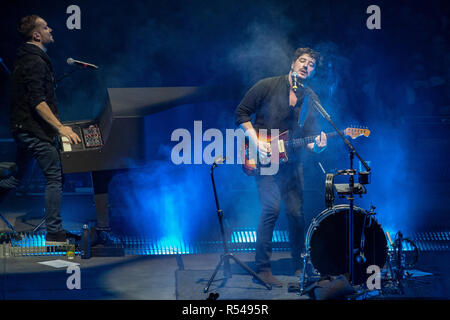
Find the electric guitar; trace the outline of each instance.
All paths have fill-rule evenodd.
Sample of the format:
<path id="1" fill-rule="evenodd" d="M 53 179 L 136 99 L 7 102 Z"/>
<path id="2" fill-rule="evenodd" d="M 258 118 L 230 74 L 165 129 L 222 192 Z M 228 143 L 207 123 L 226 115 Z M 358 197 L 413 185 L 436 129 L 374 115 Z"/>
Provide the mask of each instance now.
<path id="1" fill-rule="evenodd" d="M 250 150 L 248 138 L 246 138 L 241 150 L 242 159 L 244 160 L 242 166 L 243 170 L 247 175 L 252 176 L 258 174 L 260 166 L 267 166 L 274 161 L 274 154 L 278 153 L 278 163 L 284 163 L 288 162 L 288 150 L 294 150 L 305 146 L 310 143 L 314 143 L 316 135 L 302 138 L 290 139 L 289 136 L 289 131 L 285 131 L 278 136 L 273 138 L 268 135 L 264 139 L 258 135 L 258 139 L 267 142 L 271 143 L 271 155 L 267 163 L 262 164 L 258 153 L 255 147 L 255 152 L 250 152 Z M 343 130 L 343 134 L 355 139 L 360 136 L 368 137 L 370 134 L 370 129 L 364 128 L 349 127 Z M 336 136 L 339 134 L 335 131 L 333 132 L 326 133 L 328 139 Z"/>

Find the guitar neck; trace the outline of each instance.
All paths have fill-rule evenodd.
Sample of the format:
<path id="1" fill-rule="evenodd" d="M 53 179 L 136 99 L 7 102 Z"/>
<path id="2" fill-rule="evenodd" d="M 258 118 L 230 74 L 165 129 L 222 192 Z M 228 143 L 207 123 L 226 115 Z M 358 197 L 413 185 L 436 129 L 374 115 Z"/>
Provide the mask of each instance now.
<path id="1" fill-rule="evenodd" d="M 295 148 L 301 147 L 314 142 L 317 135 L 313 136 L 310 136 L 302 138 L 293 139 L 288 142 L 288 146 L 289 145 Z M 328 139 L 329 138 L 334 137 L 338 135 L 339 134 L 335 131 L 331 132 L 326 133 Z M 343 133 L 342 130 L 341 133 Z"/>

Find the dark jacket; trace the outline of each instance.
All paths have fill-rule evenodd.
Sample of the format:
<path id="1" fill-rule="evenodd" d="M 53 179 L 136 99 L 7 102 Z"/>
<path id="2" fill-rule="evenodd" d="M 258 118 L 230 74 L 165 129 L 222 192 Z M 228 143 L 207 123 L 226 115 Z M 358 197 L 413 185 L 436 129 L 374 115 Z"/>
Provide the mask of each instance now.
<path id="1" fill-rule="evenodd" d="M 16 60 L 11 78 L 12 84 L 12 94 L 11 99 L 10 128 L 12 133 L 19 132 L 29 132 L 40 139 L 54 143 L 57 131 L 38 114 L 36 108 L 41 102 L 45 101 L 49 106 L 54 115 L 58 118 L 57 101 L 55 90 L 56 86 L 53 69 L 48 55 L 36 45 L 25 43 L 18 48 Z"/>
<path id="2" fill-rule="evenodd" d="M 317 121 L 317 113 L 311 105 L 309 97 L 305 94 L 305 90 L 300 88 L 297 95 L 298 99 L 296 106 L 289 106 L 289 96 L 290 86 L 287 75 L 275 77 L 266 78 L 259 81 L 249 90 L 235 110 L 235 124 L 238 126 L 244 122 L 251 121 L 254 115 L 253 127 L 257 130 L 260 129 L 279 129 L 281 133 L 288 130 L 293 134 L 297 136 L 308 136 L 320 134 L 320 132 Z"/>

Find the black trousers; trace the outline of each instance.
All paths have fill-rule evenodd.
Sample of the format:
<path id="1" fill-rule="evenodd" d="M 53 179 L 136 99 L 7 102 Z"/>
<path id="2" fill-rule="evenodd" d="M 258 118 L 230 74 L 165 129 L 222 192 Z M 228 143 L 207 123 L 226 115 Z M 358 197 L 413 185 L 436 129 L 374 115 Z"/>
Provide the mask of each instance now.
<path id="1" fill-rule="evenodd" d="M 287 216 L 290 246 L 294 270 L 300 269 L 301 263 L 301 254 L 304 248 L 304 232 L 305 226 L 303 210 L 303 172 L 301 164 L 294 162 L 280 165 L 277 175 L 260 175 L 256 176 L 256 180 L 261 208 L 262 209 L 257 231 L 256 254 L 255 259 L 257 271 L 265 271 L 270 270 L 271 266 L 270 261 L 272 253 L 272 241 L 273 231 L 281 209 L 281 203 L 283 200 Z"/>
<path id="2" fill-rule="evenodd" d="M 45 191 L 45 205 L 46 227 L 48 233 L 56 233 L 62 230 L 61 208 L 62 192 L 62 186 L 63 182 L 60 155 L 57 146 L 45 141 L 43 141 L 28 133 L 22 132 L 13 135 L 17 145 L 16 163 L 18 167 L 18 172 L 17 179 L 21 180 L 28 168 L 33 158 L 36 160 L 44 175 L 47 181 Z"/>

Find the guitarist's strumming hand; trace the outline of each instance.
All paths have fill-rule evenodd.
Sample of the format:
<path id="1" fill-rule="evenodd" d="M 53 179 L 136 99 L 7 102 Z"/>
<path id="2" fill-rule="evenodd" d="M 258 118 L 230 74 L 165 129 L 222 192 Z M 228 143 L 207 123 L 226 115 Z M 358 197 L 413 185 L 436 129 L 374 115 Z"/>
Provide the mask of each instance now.
<path id="1" fill-rule="evenodd" d="M 261 157 L 261 160 L 265 161 L 263 160 L 270 158 L 271 154 L 271 144 L 267 142 L 259 140 L 257 140 L 257 150 Z"/>
<path id="2" fill-rule="evenodd" d="M 248 137 L 249 141 L 254 149 L 256 145 L 256 149 L 259 155 L 263 161 L 269 158 L 270 158 L 271 152 L 271 146 L 270 142 L 265 141 L 258 139 L 258 136 L 251 122 L 246 122 L 240 125 L 240 126 L 244 131 Z"/>
<path id="3" fill-rule="evenodd" d="M 259 155 L 260 159 L 263 163 L 270 158 L 271 154 L 271 144 L 268 142 L 261 140 L 255 135 L 256 136 L 249 135 L 249 140 L 252 147 L 256 149 Z"/>

